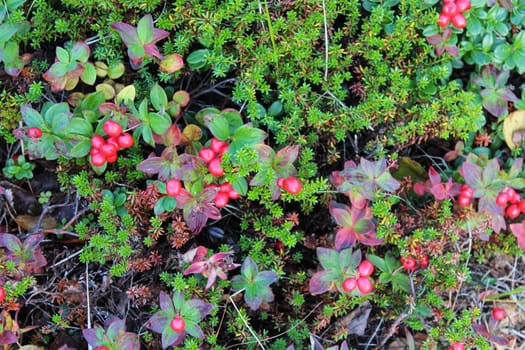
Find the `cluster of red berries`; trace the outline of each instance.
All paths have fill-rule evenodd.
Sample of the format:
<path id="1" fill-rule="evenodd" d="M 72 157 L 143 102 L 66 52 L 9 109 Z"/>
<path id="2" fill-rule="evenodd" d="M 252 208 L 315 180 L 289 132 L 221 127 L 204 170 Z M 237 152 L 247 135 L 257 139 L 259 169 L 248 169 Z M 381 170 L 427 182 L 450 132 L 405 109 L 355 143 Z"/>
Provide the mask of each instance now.
<path id="1" fill-rule="evenodd" d="M 494 320 L 499 321 L 503 320 L 506 316 L 506 313 L 504 309 L 503 308 L 495 307 L 492 311 L 492 318 L 493 316 Z"/>
<path id="2" fill-rule="evenodd" d="M 361 293 L 365 295 L 370 293 L 373 289 L 373 284 L 369 277 L 371 276 L 374 271 L 374 266 L 371 262 L 367 260 L 363 260 L 360 264 L 357 269 L 357 278 L 353 277 L 346 278 L 342 283 L 342 287 L 345 292 L 351 292 L 357 287 Z"/>
<path id="3" fill-rule="evenodd" d="M 277 185 L 278 187 L 283 189 L 287 192 L 291 194 L 295 195 L 300 193 L 302 189 L 302 185 L 301 181 L 297 178 L 293 176 L 290 176 L 286 178 L 278 178 L 277 181 Z"/>
<path id="4" fill-rule="evenodd" d="M 520 194 L 516 192 L 513 188 L 507 186 L 496 198 L 496 204 L 501 207 L 505 209 L 505 214 L 511 219 L 515 219 L 521 215 L 519 214 L 525 213 L 525 199 L 522 199 Z"/>
<path id="5" fill-rule="evenodd" d="M 206 161 L 208 165 L 208 169 L 210 173 L 215 177 L 220 177 L 224 175 L 224 171 L 221 167 L 222 155 L 228 151 L 229 144 L 226 142 L 213 137 L 210 144 L 210 148 L 204 147 L 199 151 L 199 156 Z"/>
<path id="6" fill-rule="evenodd" d="M 465 18 L 463 12 L 467 11 L 471 6 L 470 0 L 444 0 L 444 4 L 440 15 L 438 21 L 438 25 L 443 28 L 446 28 L 450 22 L 458 29 L 462 29 L 466 27 L 467 23 Z"/>
<path id="7" fill-rule="evenodd" d="M 215 205 L 217 208 L 221 208 L 225 207 L 228 203 L 230 199 L 234 200 L 240 198 L 240 194 L 234 190 L 231 184 L 227 182 L 225 182 L 219 185 L 218 184 L 219 191 L 215 196 L 213 200 Z M 214 187 L 218 185 L 214 184 L 209 185 Z"/>
<path id="8" fill-rule="evenodd" d="M 465 207 L 471 204 L 473 200 L 474 191 L 471 187 L 465 184 L 460 188 L 460 192 L 457 201 L 458 205 Z"/>
<path id="9" fill-rule="evenodd" d="M 448 348 L 447 350 L 464 350 L 464 346 L 463 344 L 459 342 L 454 342 L 456 343 L 451 344 Z"/>
<path id="10" fill-rule="evenodd" d="M 124 133 L 121 125 L 115 121 L 109 120 L 104 123 L 103 128 L 104 132 L 109 136 L 107 140 L 102 136 L 97 134 L 92 137 L 91 142 L 92 147 L 90 151 L 91 159 L 91 163 L 95 166 L 102 166 L 107 162 L 112 163 L 116 161 L 118 156 L 117 152 L 121 149 L 132 147 L 134 142 L 132 135 L 128 133 Z"/>
<path id="11" fill-rule="evenodd" d="M 429 263 L 429 259 L 427 254 L 422 254 L 419 256 L 419 260 L 417 260 L 413 257 L 401 257 L 400 260 L 402 265 L 405 270 L 410 271 L 414 271 L 419 268 L 423 269 L 428 267 Z"/>
<path id="12" fill-rule="evenodd" d="M 35 139 L 39 139 L 42 135 L 42 131 L 40 128 L 36 127 L 32 127 L 27 130 L 27 134 L 30 138 Z"/>

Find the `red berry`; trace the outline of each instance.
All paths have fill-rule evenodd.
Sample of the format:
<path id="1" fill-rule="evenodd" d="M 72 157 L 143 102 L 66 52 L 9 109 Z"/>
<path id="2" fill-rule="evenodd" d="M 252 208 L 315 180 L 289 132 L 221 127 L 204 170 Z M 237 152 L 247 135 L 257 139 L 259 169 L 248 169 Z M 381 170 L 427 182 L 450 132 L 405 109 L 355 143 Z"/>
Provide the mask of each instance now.
<path id="1" fill-rule="evenodd" d="M 373 272 L 375 267 L 374 266 L 371 262 L 367 260 L 363 260 L 359 265 L 357 270 L 360 276 L 368 277 L 368 276 L 372 275 Z"/>
<path id="2" fill-rule="evenodd" d="M 112 120 L 109 120 L 104 123 L 103 128 L 104 131 L 108 136 L 113 137 L 117 137 L 121 135 L 123 130 L 122 126 L 118 123 Z"/>
<path id="3" fill-rule="evenodd" d="M 112 144 L 109 143 L 105 143 L 100 149 L 100 153 L 106 158 L 108 158 L 114 156 L 116 153 L 117 155 L 117 150 L 118 150 L 116 146 Z"/>
<path id="4" fill-rule="evenodd" d="M 123 133 L 122 135 L 118 136 L 117 141 L 118 144 L 120 148 L 129 148 L 133 146 L 134 142 L 133 136 L 131 134 L 127 133 Z"/>
<path id="5" fill-rule="evenodd" d="M 277 240 L 274 245 L 274 249 L 278 251 L 279 251 L 283 250 L 284 246 L 281 240 Z"/>
<path id="6" fill-rule="evenodd" d="M 352 292 L 357 286 L 357 281 L 355 278 L 351 277 L 347 278 L 342 282 L 342 287 L 345 292 Z"/>
<path id="7" fill-rule="evenodd" d="M 226 146 L 228 146 L 228 144 L 226 141 L 222 141 L 214 137 L 213 137 L 211 141 L 210 147 L 216 154 L 220 154 L 222 148 Z"/>
<path id="8" fill-rule="evenodd" d="M 419 262 L 419 266 L 424 269 L 425 268 L 427 268 L 429 264 L 429 259 L 427 255 L 425 254 L 426 255 L 422 255 Z"/>
<path id="9" fill-rule="evenodd" d="M 299 179 L 293 176 L 291 176 L 283 180 L 283 189 L 287 192 L 295 195 L 300 193 L 302 189 L 302 184 Z"/>
<path id="10" fill-rule="evenodd" d="M 211 174 L 216 177 L 220 177 L 223 176 L 225 172 L 224 171 L 221 167 L 221 159 L 219 158 L 213 158 L 208 164 L 208 169 Z"/>
<path id="11" fill-rule="evenodd" d="M 518 202 L 522 200 L 520 199 L 522 199 L 520 194 L 515 192 L 513 195 L 514 196 L 509 196 L 509 201 L 511 204 L 515 204 L 520 203 Z"/>
<path id="12" fill-rule="evenodd" d="M 504 309 L 503 308 L 495 307 L 492 311 L 492 316 L 496 321 L 500 321 L 504 319 L 506 317 L 506 313 Z"/>
<path id="13" fill-rule="evenodd" d="M 453 2 L 448 2 L 443 5 L 441 13 L 450 17 L 455 15 L 457 12 L 457 8 L 455 3 Z"/>
<path id="14" fill-rule="evenodd" d="M 112 163 L 116 162 L 118 158 L 118 154 L 116 153 L 112 153 L 114 154 L 109 155 L 106 159 L 108 163 Z"/>
<path id="15" fill-rule="evenodd" d="M 462 13 L 462 12 L 466 11 L 471 8 L 471 4 L 470 0 L 456 0 L 455 2 L 457 10 L 457 11 Z"/>
<path id="16" fill-rule="evenodd" d="M 496 204 L 501 207 L 506 207 L 508 203 L 509 197 L 509 196 L 506 192 L 502 192 L 498 194 L 496 198 Z"/>
<path id="17" fill-rule="evenodd" d="M 457 200 L 458 204 L 459 205 L 463 207 L 467 206 L 471 204 L 471 200 L 473 200 L 469 197 L 467 197 L 462 194 L 461 193 Z"/>
<path id="18" fill-rule="evenodd" d="M 108 144 L 114 145 L 117 150 L 117 151 L 121 148 L 118 142 L 118 138 L 116 137 L 109 137 L 106 141 L 107 145 Z"/>
<path id="19" fill-rule="evenodd" d="M 173 196 L 174 197 L 180 194 L 182 187 L 182 186 L 181 182 L 177 179 L 171 179 L 166 182 L 166 192 L 169 196 Z"/>
<path id="20" fill-rule="evenodd" d="M 100 167 L 98 166 L 102 166 L 107 162 L 106 157 L 105 157 L 100 153 L 96 153 L 98 154 L 91 155 L 91 163 L 95 166 Z"/>
<path id="21" fill-rule="evenodd" d="M 0 303 L 3 303 L 5 301 L 6 295 L 5 289 L 2 287 L 0 287 Z"/>
<path id="22" fill-rule="evenodd" d="M 449 350 L 464 350 L 464 346 L 463 344 L 459 342 L 454 342 L 456 343 L 451 344 L 448 349 Z"/>
<path id="23" fill-rule="evenodd" d="M 233 189 L 232 190 L 228 192 L 229 198 L 233 200 L 239 199 L 241 196 L 240 194 Z"/>
<path id="24" fill-rule="evenodd" d="M 280 189 L 281 187 L 282 189 L 284 182 L 285 179 L 281 177 L 277 179 L 277 185 Z"/>
<path id="25" fill-rule="evenodd" d="M 466 197 L 473 198 L 474 193 L 473 189 L 469 186 L 467 185 L 463 185 L 460 190 L 460 194 Z"/>
<path id="26" fill-rule="evenodd" d="M 514 219 L 518 217 L 521 213 L 519 206 L 516 204 L 512 204 L 505 210 L 505 214 L 511 219 Z"/>
<path id="27" fill-rule="evenodd" d="M 227 143 L 226 145 L 222 146 L 219 150 L 218 154 L 222 156 L 223 154 L 228 152 L 229 146 Z"/>
<path id="28" fill-rule="evenodd" d="M 105 346 L 98 346 L 100 347 L 96 347 L 95 350 L 109 350 L 109 348 Z"/>
<path id="29" fill-rule="evenodd" d="M 373 285 L 369 278 L 362 276 L 364 277 L 359 277 L 357 280 L 357 286 L 360 292 L 365 295 L 370 293 L 373 289 Z"/>
<path id="30" fill-rule="evenodd" d="M 230 193 L 229 192 L 234 189 L 233 188 L 231 184 L 227 182 L 223 182 L 219 187 L 219 191 L 222 192 Z"/>
<path id="31" fill-rule="evenodd" d="M 444 14 L 440 14 L 440 15 L 438 19 L 438 23 L 437 21 L 438 26 L 443 27 L 441 28 L 446 28 L 450 22 L 450 16 Z"/>
<path id="32" fill-rule="evenodd" d="M 30 138 L 37 139 L 41 137 L 42 135 L 42 131 L 40 128 L 36 127 L 32 127 L 28 129 L 27 133 Z"/>
<path id="33" fill-rule="evenodd" d="M 214 198 L 213 200 L 216 207 L 218 208 L 222 208 L 226 206 L 227 205 L 230 198 L 228 193 L 222 192 L 218 192 Z"/>
<path id="34" fill-rule="evenodd" d="M 415 271 L 417 266 L 417 263 L 415 259 L 411 257 L 406 257 L 408 258 L 402 257 L 400 259 L 403 267 L 408 271 Z"/>
<path id="35" fill-rule="evenodd" d="M 467 23 L 465 18 L 463 14 L 461 13 L 456 13 L 451 19 L 454 26 L 458 29 L 462 29 L 466 27 Z"/>
<path id="36" fill-rule="evenodd" d="M 106 145 L 106 141 L 101 135 L 95 134 L 91 139 L 91 143 L 92 147 L 96 149 L 100 149 L 105 143 Z"/>
<path id="37" fill-rule="evenodd" d="M 523 199 L 519 201 L 518 206 L 521 212 L 521 213 L 525 213 L 525 199 Z"/>
<path id="38" fill-rule="evenodd" d="M 184 331 L 185 329 L 185 322 L 183 318 L 179 316 L 176 316 L 171 320 L 170 325 L 171 329 L 175 332 L 180 333 Z"/>
<path id="39" fill-rule="evenodd" d="M 208 163 L 213 159 L 215 158 L 216 154 L 211 148 L 201 148 L 201 150 L 199 152 L 199 156 Z"/>

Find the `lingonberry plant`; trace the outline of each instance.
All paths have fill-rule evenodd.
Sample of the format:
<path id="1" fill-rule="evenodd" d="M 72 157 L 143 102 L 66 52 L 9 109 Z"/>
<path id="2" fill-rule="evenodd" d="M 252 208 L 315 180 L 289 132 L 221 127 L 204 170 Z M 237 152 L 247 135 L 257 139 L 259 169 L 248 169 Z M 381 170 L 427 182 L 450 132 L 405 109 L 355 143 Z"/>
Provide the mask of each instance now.
<path id="1" fill-rule="evenodd" d="M 162 334 L 162 347 L 165 348 L 181 344 L 184 339 L 189 333 L 192 337 L 201 338 L 205 337 L 198 323 L 212 311 L 213 305 L 196 298 L 186 300 L 183 293 L 179 292 L 175 292 L 172 297 L 161 291 L 159 305 L 161 310 L 156 312 L 146 323 L 146 327 L 157 333 Z"/>
<path id="2" fill-rule="evenodd" d="M 140 343 L 139 336 L 132 332 L 127 332 L 125 322 L 118 318 L 110 318 L 105 322 L 104 327 L 87 328 L 82 331 L 83 336 L 89 345 L 98 349 L 104 349 L 114 350 L 121 349 L 140 350 Z"/>

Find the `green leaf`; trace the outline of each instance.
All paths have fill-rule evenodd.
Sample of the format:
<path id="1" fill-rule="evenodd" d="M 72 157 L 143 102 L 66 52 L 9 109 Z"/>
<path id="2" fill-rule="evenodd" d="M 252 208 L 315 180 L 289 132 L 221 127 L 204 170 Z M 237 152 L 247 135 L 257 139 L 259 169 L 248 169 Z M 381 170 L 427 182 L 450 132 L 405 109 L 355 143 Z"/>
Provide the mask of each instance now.
<path id="1" fill-rule="evenodd" d="M 66 102 L 62 102 L 62 103 L 55 104 L 51 104 L 46 110 L 44 116 L 45 121 L 49 124 L 53 124 L 53 122 L 57 115 L 62 114 L 69 114 L 69 107 L 67 103 Z"/>
<path id="2" fill-rule="evenodd" d="M 90 63 L 86 63 L 84 66 L 84 70 L 81 77 L 81 80 L 85 83 L 89 85 L 93 85 L 95 83 L 97 75 L 96 74 L 96 69 L 94 65 Z"/>
<path id="3" fill-rule="evenodd" d="M 226 118 L 228 122 L 230 131 L 230 134 L 233 134 L 235 130 L 236 130 L 241 126 L 243 125 L 242 117 L 241 116 L 240 112 L 239 112 L 235 110 L 229 110 L 225 111 L 221 111 L 221 113 L 220 114 Z"/>
<path id="4" fill-rule="evenodd" d="M 391 279 L 394 290 L 402 290 L 408 293 L 412 292 L 411 291 L 410 282 L 409 278 L 406 274 L 402 273 L 397 273 L 392 275 L 392 279 Z"/>
<path id="5" fill-rule="evenodd" d="M 229 136 L 230 136 L 229 125 L 228 121 L 224 115 L 218 114 L 213 114 L 211 113 L 204 116 L 204 122 L 214 136 L 221 141 L 228 140 Z"/>
<path id="6" fill-rule="evenodd" d="M 256 144 L 261 142 L 266 138 L 266 134 L 263 130 L 249 126 L 250 125 L 243 125 L 235 131 L 233 137 L 233 141 L 241 145 L 251 145 Z"/>
<path id="7" fill-rule="evenodd" d="M 205 68 L 207 65 L 207 61 L 206 57 L 207 57 L 209 53 L 209 49 L 202 49 L 194 51 L 187 56 L 186 60 L 190 69 L 193 70 L 199 70 Z"/>
<path id="8" fill-rule="evenodd" d="M 70 57 L 68 51 L 61 47 L 57 47 L 56 50 L 56 55 L 59 61 L 65 63 L 69 63 L 70 61 Z"/>
<path id="9" fill-rule="evenodd" d="M 148 125 L 142 125 L 141 130 L 142 137 L 144 141 L 148 144 L 152 146 L 156 145 L 155 144 L 153 136 L 151 127 Z"/>
<path id="10" fill-rule="evenodd" d="M 137 25 L 137 31 L 139 39 L 140 40 L 142 44 L 148 44 L 152 42 L 153 38 L 153 20 L 151 15 L 149 14 L 146 15 L 140 19 Z"/>
<path id="11" fill-rule="evenodd" d="M 252 258 L 248 256 L 243 263 L 241 269 L 241 273 L 247 282 L 248 283 L 253 283 L 255 277 L 258 273 L 258 269 L 257 265 L 253 260 Z"/>
<path id="12" fill-rule="evenodd" d="M 18 58 L 19 61 L 19 48 L 18 43 L 13 41 L 10 41 L 5 45 L 3 59 L 0 59 L 0 61 L 3 60 L 5 65 L 15 63 Z"/>
<path id="13" fill-rule="evenodd" d="M 53 132 L 54 133 L 59 133 L 65 131 L 68 126 L 69 126 L 70 122 L 70 115 L 69 115 L 65 113 L 60 113 L 55 115 L 54 115 L 50 125 Z"/>
<path id="14" fill-rule="evenodd" d="M 71 55 L 70 60 L 73 61 L 79 61 L 83 63 L 87 62 L 90 54 L 90 50 L 88 45 L 86 43 L 82 42 L 76 42 L 71 50 Z"/>
<path id="15" fill-rule="evenodd" d="M 84 157 L 88 155 L 91 149 L 91 141 L 89 140 L 85 140 L 78 143 L 69 151 L 69 155 L 74 158 L 80 158 Z"/>
<path id="16" fill-rule="evenodd" d="M 136 96 L 136 92 L 135 87 L 134 85 L 129 85 L 125 87 L 117 94 L 116 100 L 115 100 L 117 104 L 123 103 L 127 105 L 133 102 Z"/>
<path id="17" fill-rule="evenodd" d="M 18 30 L 18 26 L 17 26 L 13 24 L 6 23 L 2 23 L 4 24 L 0 24 L 0 43 L 5 42 L 7 42 Z"/>
<path id="18" fill-rule="evenodd" d="M 166 108 L 168 101 L 167 96 L 164 90 L 160 85 L 156 84 L 152 87 L 150 94 L 150 97 L 151 103 L 156 110 L 159 111 L 163 110 Z"/>
<path id="19" fill-rule="evenodd" d="M 155 215 L 158 215 L 164 212 L 168 212 L 173 211 L 176 207 L 177 202 L 175 198 L 171 196 L 166 196 L 162 197 L 157 201 L 155 205 L 154 210 Z"/>
<path id="20" fill-rule="evenodd" d="M 238 177 L 234 179 L 236 180 L 231 181 L 230 183 L 235 191 L 242 196 L 246 195 L 246 194 L 248 190 L 248 185 L 247 180 L 243 177 Z"/>
<path id="21" fill-rule="evenodd" d="M 42 129 L 45 123 L 43 118 L 38 111 L 35 110 L 27 105 L 25 105 L 21 107 L 21 113 L 25 124 L 29 127 L 38 127 Z"/>
<path id="22" fill-rule="evenodd" d="M 375 255 L 369 254 L 366 255 L 367 260 L 368 260 L 380 270 L 383 271 L 387 271 L 387 267 L 384 259 Z"/>
<path id="23" fill-rule="evenodd" d="M 165 133 L 171 125 L 171 119 L 168 115 L 151 112 L 149 113 L 148 114 L 148 120 L 152 130 L 157 134 L 161 135 Z"/>
<path id="24" fill-rule="evenodd" d="M 84 119 L 80 118 L 72 118 L 68 128 L 68 133 L 82 135 L 88 137 L 92 136 L 93 132 L 93 129 L 91 123 L 90 123 Z"/>

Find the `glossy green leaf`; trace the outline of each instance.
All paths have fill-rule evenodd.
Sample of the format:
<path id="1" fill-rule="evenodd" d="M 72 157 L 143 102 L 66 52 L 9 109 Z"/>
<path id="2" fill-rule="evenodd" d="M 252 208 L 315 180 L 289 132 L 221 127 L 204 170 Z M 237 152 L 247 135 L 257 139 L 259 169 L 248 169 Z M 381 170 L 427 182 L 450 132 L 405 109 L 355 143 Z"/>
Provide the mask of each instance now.
<path id="1" fill-rule="evenodd" d="M 229 123 L 226 117 L 220 114 L 215 114 L 211 113 L 204 116 L 204 122 L 214 136 L 215 137 L 220 140 L 228 140 L 230 135 Z"/>
<path id="2" fill-rule="evenodd" d="M 96 73 L 96 69 L 94 65 L 90 63 L 86 63 L 84 66 L 84 70 L 82 74 L 81 79 L 83 82 L 89 85 L 93 85 L 95 82 L 97 77 Z"/>
<path id="3" fill-rule="evenodd" d="M 152 106 L 158 111 L 164 110 L 166 108 L 168 101 L 167 96 L 165 91 L 160 85 L 156 84 L 152 87 L 152 88 L 150 92 L 150 98 Z"/>
<path id="4" fill-rule="evenodd" d="M 89 139 L 77 143 L 69 152 L 69 155 L 74 158 L 80 158 L 84 157 L 88 155 L 91 149 L 91 142 Z"/>
<path id="5" fill-rule="evenodd" d="M 155 113 L 152 112 L 148 114 L 148 120 L 152 130 L 157 134 L 161 135 L 163 134 L 168 130 L 172 123 L 171 124 L 171 119 L 167 114 L 163 114 Z"/>

